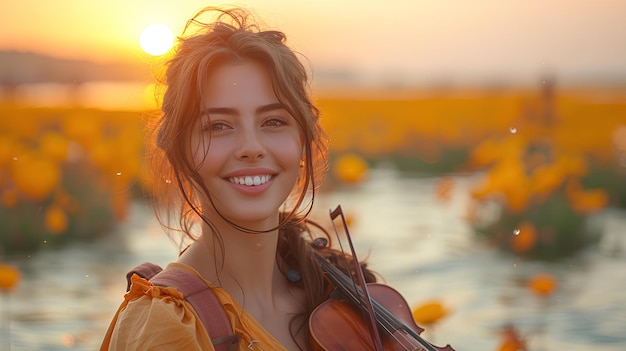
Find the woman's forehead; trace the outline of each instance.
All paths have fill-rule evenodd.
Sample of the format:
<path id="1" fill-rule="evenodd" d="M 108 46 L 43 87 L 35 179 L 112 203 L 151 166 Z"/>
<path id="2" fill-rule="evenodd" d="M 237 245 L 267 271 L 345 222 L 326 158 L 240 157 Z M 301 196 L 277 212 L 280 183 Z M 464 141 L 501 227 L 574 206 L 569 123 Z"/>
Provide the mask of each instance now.
<path id="1" fill-rule="evenodd" d="M 220 64 L 205 78 L 202 100 L 204 108 L 211 107 L 226 107 L 234 105 L 240 105 L 247 102 L 267 104 L 269 102 L 278 102 L 269 73 L 263 66 L 253 61 L 244 61 Z"/>

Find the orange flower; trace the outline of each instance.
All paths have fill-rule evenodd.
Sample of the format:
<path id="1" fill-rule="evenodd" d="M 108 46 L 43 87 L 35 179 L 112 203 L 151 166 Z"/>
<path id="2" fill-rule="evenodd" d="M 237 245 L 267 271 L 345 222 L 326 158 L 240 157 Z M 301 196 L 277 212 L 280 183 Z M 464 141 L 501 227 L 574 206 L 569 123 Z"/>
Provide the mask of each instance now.
<path id="1" fill-rule="evenodd" d="M 46 132 L 42 137 L 40 143 L 40 150 L 42 154 L 51 159 L 58 161 L 63 161 L 66 159 L 68 148 L 68 140 L 59 134 L 51 132 Z"/>
<path id="2" fill-rule="evenodd" d="M 513 158 L 503 160 L 496 164 L 472 191 L 472 196 L 477 199 L 493 197 L 499 195 L 504 196 L 507 203 L 508 208 L 515 211 L 525 208 L 530 197 L 528 190 L 528 180 L 525 175 L 523 170 L 523 166 L 519 159 Z"/>
<path id="3" fill-rule="evenodd" d="M 600 189 L 590 190 L 584 190 L 579 182 L 570 181 L 567 186 L 566 192 L 571 203 L 573 210 L 580 214 L 590 214 L 599 212 L 607 206 L 609 201 L 609 196 L 605 191 Z"/>
<path id="4" fill-rule="evenodd" d="M 568 176 L 572 176 L 581 177 L 588 173 L 588 168 L 586 163 L 583 158 L 579 156 L 567 155 L 561 155 L 556 162 L 556 167 L 558 167 L 564 175 Z"/>
<path id="5" fill-rule="evenodd" d="M 529 280 L 528 284 L 530 289 L 535 293 L 542 297 L 546 297 L 552 295 L 556 291 L 558 286 L 556 278 L 550 274 L 546 273 L 542 273 L 536 275 Z"/>
<path id="6" fill-rule="evenodd" d="M 15 206 L 17 204 L 18 200 L 18 193 L 16 189 L 12 188 L 3 191 L 0 195 L 0 204 L 5 207 L 7 208 L 11 208 Z"/>
<path id="7" fill-rule="evenodd" d="M 61 171 L 58 165 L 52 160 L 35 155 L 25 155 L 12 163 L 12 175 L 16 185 L 22 191 L 31 197 L 36 200 L 40 200 L 46 197 L 57 185 L 61 178 Z"/>
<path id="8" fill-rule="evenodd" d="M 607 207 L 609 201 L 609 197 L 605 190 L 599 189 L 589 190 L 579 194 L 573 199 L 572 204 L 573 209 L 577 212 L 581 214 L 589 214 L 596 213 Z"/>
<path id="9" fill-rule="evenodd" d="M 19 147 L 17 139 L 11 136 L 5 135 L 0 135 L 0 167 L 10 164 L 13 160 L 13 157 L 17 157 L 16 153 L 20 147 Z"/>
<path id="10" fill-rule="evenodd" d="M 519 335 L 516 329 L 512 326 L 508 326 L 504 328 L 502 333 L 503 339 L 502 343 L 498 347 L 497 351 L 523 351 L 527 350 L 525 342 Z"/>
<path id="11" fill-rule="evenodd" d="M 79 201 L 73 196 L 62 189 L 58 189 L 55 194 L 54 198 L 54 202 L 56 204 L 70 213 L 75 213 L 79 209 L 80 205 Z"/>
<path id="12" fill-rule="evenodd" d="M 493 195 L 493 193 L 495 190 L 494 181 L 491 176 L 487 174 L 475 184 L 471 187 L 470 195 L 475 199 L 483 199 Z"/>
<path id="13" fill-rule="evenodd" d="M 90 154 L 92 162 L 98 167 L 104 169 L 108 169 L 112 166 L 114 162 L 117 162 L 115 154 L 117 149 L 112 141 L 108 140 L 101 139 L 99 140 L 91 142 Z"/>
<path id="14" fill-rule="evenodd" d="M 536 168 L 531 177 L 532 192 L 537 194 L 540 196 L 547 196 L 555 190 L 562 184 L 565 175 L 561 171 L 561 169 L 553 165 L 543 165 Z"/>
<path id="15" fill-rule="evenodd" d="M 412 310 L 412 314 L 414 319 L 417 324 L 431 324 L 436 322 L 447 315 L 448 312 L 438 300 L 432 300 L 416 307 Z"/>
<path id="16" fill-rule="evenodd" d="M 66 231 L 68 226 L 68 219 L 67 215 L 63 209 L 57 205 L 50 205 L 46 210 L 44 215 L 46 227 L 51 233 L 56 234 L 60 234 Z"/>
<path id="17" fill-rule="evenodd" d="M 521 179 L 522 181 L 519 186 L 512 186 L 506 189 L 505 193 L 507 202 L 507 210 L 511 213 L 519 213 L 525 210 L 528 206 L 531 195 L 527 188 L 528 188 L 526 179 Z"/>
<path id="18" fill-rule="evenodd" d="M 345 183 L 353 184 L 361 182 L 366 176 L 368 172 L 368 166 L 366 162 L 359 156 L 355 154 L 347 154 L 340 157 L 337 161 L 333 169 L 334 173 L 338 179 Z"/>
<path id="19" fill-rule="evenodd" d="M 490 164 L 500 159 L 501 157 L 501 152 L 500 145 L 492 139 L 487 139 L 481 143 L 471 151 L 469 158 L 471 161 L 472 166 L 479 167 L 485 166 Z"/>
<path id="20" fill-rule="evenodd" d="M 525 221 L 516 228 L 513 232 L 513 236 L 511 242 L 511 246 L 513 250 L 518 253 L 522 253 L 526 252 L 532 248 L 535 244 L 537 240 L 537 234 L 535 226 L 531 222 Z"/>
<path id="21" fill-rule="evenodd" d="M 18 269 L 10 265 L 6 264 L 0 263 L 0 290 L 9 290 L 15 287 L 18 283 L 20 279 L 20 273 Z"/>
<path id="22" fill-rule="evenodd" d="M 609 195 L 603 189 L 584 190 L 579 181 L 569 181 L 565 190 L 572 205 L 572 209 L 578 213 L 583 214 L 588 214 L 597 213 L 608 205 L 609 201 Z"/>
<path id="23" fill-rule="evenodd" d="M 492 182 L 493 190 L 505 195 L 507 210 L 513 213 L 517 213 L 523 211 L 527 206 L 531 195 L 529 189 L 530 185 L 529 180 L 525 175 L 522 162 L 519 158 L 515 157 L 514 158 L 502 160 L 492 169 L 490 175 Z"/>
<path id="24" fill-rule="evenodd" d="M 526 148 L 526 142 L 523 137 L 515 136 L 511 136 L 501 141 L 497 141 L 490 139 L 485 140 L 472 150 L 469 156 L 470 162 L 471 165 L 477 167 L 486 166 L 495 162 L 500 162 L 504 160 L 508 160 L 520 157 Z"/>
<path id="25" fill-rule="evenodd" d="M 77 141 L 84 146 L 90 146 L 95 141 L 97 141 L 102 133 L 102 127 L 99 115 L 95 114 L 76 113 L 64 117 L 62 123 L 62 130 L 68 139 Z"/>

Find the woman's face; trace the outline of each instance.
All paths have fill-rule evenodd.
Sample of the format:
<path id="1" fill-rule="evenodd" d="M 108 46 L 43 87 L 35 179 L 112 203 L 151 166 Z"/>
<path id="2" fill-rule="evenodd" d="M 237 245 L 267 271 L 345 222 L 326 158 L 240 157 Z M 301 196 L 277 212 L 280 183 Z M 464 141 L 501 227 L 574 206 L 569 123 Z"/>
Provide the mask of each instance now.
<path id="1" fill-rule="evenodd" d="M 275 96 L 269 75 L 261 65 L 251 61 L 221 64 L 209 77 L 206 88 L 207 93 L 202 102 L 203 113 L 197 122 L 192 136 L 193 160 L 199 167 L 199 173 L 215 205 L 213 210 L 207 202 L 203 207 L 206 215 L 215 215 L 215 208 L 228 219 L 246 228 L 260 230 L 272 228 L 278 224 L 278 210 L 291 192 L 297 180 L 302 149 L 300 134 L 297 123 Z"/>

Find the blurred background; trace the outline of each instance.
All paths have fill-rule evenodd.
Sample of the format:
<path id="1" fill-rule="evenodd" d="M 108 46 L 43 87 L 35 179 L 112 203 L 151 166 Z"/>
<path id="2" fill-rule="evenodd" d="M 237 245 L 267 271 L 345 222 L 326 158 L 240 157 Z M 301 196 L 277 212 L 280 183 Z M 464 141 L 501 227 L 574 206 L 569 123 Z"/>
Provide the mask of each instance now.
<path id="1" fill-rule="evenodd" d="M 626 349 L 626 237 L 626 3 L 620 0 L 576 0 L 512 1 L 462 0 L 312 1 L 255 0 L 235 2 L 252 9 L 267 26 L 283 30 L 313 76 L 313 92 L 331 139 L 331 169 L 313 214 L 320 219 L 339 203 L 345 209 L 358 250 L 374 269 L 405 296 L 425 338 L 439 345 L 452 344 L 457 351 L 570 350 L 616 351 Z M 146 117 L 155 114 L 153 71 L 187 21 L 199 8 L 222 1 L 151 1 L 9 0 L 0 2 L 0 350 L 96 350 L 124 294 L 126 270 L 146 260 L 164 265 L 176 258 L 177 250 L 156 223 L 145 195 L 143 140 Z"/>

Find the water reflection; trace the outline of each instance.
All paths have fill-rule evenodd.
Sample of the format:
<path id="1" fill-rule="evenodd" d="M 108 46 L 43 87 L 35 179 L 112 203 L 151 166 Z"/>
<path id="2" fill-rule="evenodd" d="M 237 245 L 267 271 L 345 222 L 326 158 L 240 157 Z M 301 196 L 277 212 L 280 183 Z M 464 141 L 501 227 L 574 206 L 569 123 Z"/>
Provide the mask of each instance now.
<path id="1" fill-rule="evenodd" d="M 473 351 L 498 350 L 501 329 L 508 324 L 514 325 L 527 342 L 530 350 L 576 350 L 617 351 L 626 348 L 626 297 L 623 293 L 626 283 L 626 239 L 623 234 L 626 229 L 626 220 L 623 211 L 607 211 L 597 220 L 605 225 L 606 233 L 599 246 L 573 258 L 550 264 L 519 260 L 494 250 L 473 237 L 470 229 L 463 220 L 468 185 L 474 180 L 472 176 L 457 176 L 448 202 L 437 201 L 434 194 L 439 179 L 401 176 L 391 169 L 373 169 L 367 182 L 356 188 L 339 190 L 319 197 L 314 216 L 325 219 L 328 210 L 340 203 L 351 220 L 351 230 L 362 257 L 369 255 L 372 268 L 380 273 L 414 305 L 437 297 L 452 312 L 435 326 L 428 326 L 423 336 L 439 344 L 449 343 L 459 350 Z M 133 265 L 148 260 L 162 265 L 176 258 L 176 249 L 152 219 L 151 210 L 144 204 L 134 204 L 129 218 L 117 232 L 98 242 L 73 246 L 60 250 L 45 249 L 33 256 L 13 257 L 11 262 L 19 267 L 23 274 L 21 285 L 14 293 L 1 299 L 1 310 L 10 313 L 12 350 L 96 350 L 113 314 L 121 301 L 125 286 L 124 273 Z M 526 282 L 537 273 L 549 273 L 557 279 L 559 285 L 556 294 L 541 298 L 530 291 Z"/>

